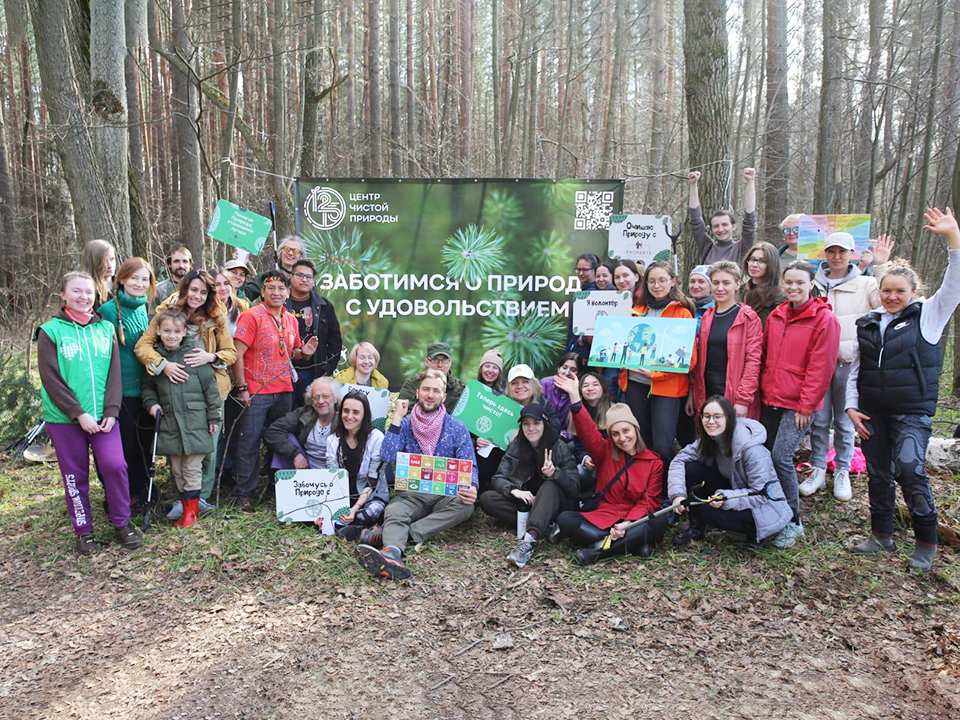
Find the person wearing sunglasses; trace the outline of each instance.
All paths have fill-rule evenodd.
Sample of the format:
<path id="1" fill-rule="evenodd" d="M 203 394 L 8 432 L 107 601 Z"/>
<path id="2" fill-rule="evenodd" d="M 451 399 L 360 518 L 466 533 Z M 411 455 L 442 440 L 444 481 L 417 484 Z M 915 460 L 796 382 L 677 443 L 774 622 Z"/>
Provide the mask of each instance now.
<path id="1" fill-rule="evenodd" d="M 237 491 L 236 503 L 243 511 L 252 509 L 252 496 L 258 485 L 258 464 L 261 438 L 265 427 L 291 410 L 294 378 L 292 360 L 312 357 L 319 343 L 315 336 L 302 344 L 296 318 L 283 307 L 289 295 L 289 278 L 282 270 L 268 270 L 259 276 L 262 302 L 239 316 L 234 341 L 238 356 L 233 368 L 237 399 L 245 408 L 238 422 L 239 433 L 236 459 Z"/>
<path id="2" fill-rule="evenodd" d="M 316 291 L 316 268 L 312 261 L 301 258 L 293 263 L 289 296 L 284 306 L 297 320 L 301 342 L 305 343 L 313 337 L 317 342 L 317 350 L 310 356 L 292 361 L 297 375 L 294 385 L 293 407 L 302 406 L 306 390 L 315 378 L 335 374 L 343 346 L 340 328 L 333 304 Z"/>
<path id="3" fill-rule="evenodd" d="M 287 236 L 281 240 L 276 253 L 277 264 L 288 274 L 292 274 L 293 270 L 293 266 L 295 262 L 305 257 L 303 245 L 301 241 L 295 236 Z"/>
<path id="4" fill-rule="evenodd" d="M 799 232 L 799 224 L 800 214 L 794 213 L 784 218 L 780 223 L 780 227 L 783 238 L 783 244 L 779 247 L 778 251 L 780 259 L 779 276 L 782 277 L 782 273 L 790 263 L 798 259 L 797 251 Z"/>

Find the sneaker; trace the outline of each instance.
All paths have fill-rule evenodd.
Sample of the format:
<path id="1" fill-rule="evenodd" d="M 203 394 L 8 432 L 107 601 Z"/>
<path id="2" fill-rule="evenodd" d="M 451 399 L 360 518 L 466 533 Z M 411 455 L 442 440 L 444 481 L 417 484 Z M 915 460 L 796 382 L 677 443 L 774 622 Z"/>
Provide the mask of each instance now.
<path id="1" fill-rule="evenodd" d="M 833 479 L 833 492 L 835 499 L 842 502 L 846 502 L 852 499 L 852 492 L 849 471 L 844 469 L 839 469 L 834 472 Z"/>
<path id="2" fill-rule="evenodd" d="M 804 531 L 801 523 L 797 523 L 789 522 L 774 538 L 772 543 L 776 548 L 785 549 L 794 545 L 798 539 L 804 535 Z"/>
<path id="3" fill-rule="evenodd" d="M 525 533 L 523 537 L 509 554 L 507 559 L 519 569 L 522 569 L 529 561 L 533 554 L 535 543 L 531 535 Z"/>
<path id="4" fill-rule="evenodd" d="M 76 537 L 76 551 L 79 555 L 86 556 L 90 555 L 96 547 L 96 542 L 93 533 L 84 533 Z"/>
<path id="5" fill-rule="evenodd" d="M 127 549 L 138 549 L 142 544 L 143 540 L 141 534 L 132 526 L 129 523 L 123 527 L 117 527 L 114 531 L 114 536 L 117 542 Z"/>
<path id="6" fill-rule="evenodd" d="M 363 529 L 360 533 L 359 538 L 359 542 L 363 544 L 378 548 L 382 547 L 382 527 L 379 525 L 375 525 L 371 527 Z"/>
<path id="7" fill-rule="evenodd" d="M 213 504 L 201 498 L 199 500 L 198 506 L 200 513 L 208 513 L 213 511 L 217 509 L 216 505 Z"/>
<path id="8" fill-rule="evenodd" d="M 557 523 L 551 523 L 547 529 L 546 538 L 547 542 L 551 545 L 557 544 L 561 538 L 561 531 Z"/>
<path id="9" fill-rule="evenodd" d="M 346 524 L 342 525 L 334 525 L 334 532 L 335 536 L 348 542 L 356 542 L 360 540 L 362 531 L 353 524 Z"/>
<path id="10" fill-rule="evenodd" d="M 399 558 L 395 557 L 393 552 L 383 551 L 366 544 L 359 544 L 355 550 L 354 555 L 361 567 L 374 577 L 384 577 L 395 580 L 402 580 L 411 577 L 411 572 Z"/>
<path id="11" fill-rule="evenodd" d="M 181 500 L 177 500 L 174 504 L 171 509 L 166 516 L 167 520 L 175 521 L 181 519 L 183 512 L 183 504 Z"/>
<path id="12" fill-rule="evenodd" d="M 815 493 L 826 485 L 826 469 L 813 467 L 810 476 L 805 480 L 799 484 L 799 494 L 804 497 L 809 497 Z"/>

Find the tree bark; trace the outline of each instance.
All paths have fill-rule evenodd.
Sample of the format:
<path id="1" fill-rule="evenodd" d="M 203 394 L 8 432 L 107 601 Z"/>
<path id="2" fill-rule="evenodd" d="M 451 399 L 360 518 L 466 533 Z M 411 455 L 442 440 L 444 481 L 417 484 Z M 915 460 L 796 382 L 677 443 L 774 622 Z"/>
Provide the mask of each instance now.
<path id="1" fill-rule="evenodd" d="M 320 77 L 323 50 L 321 46 L 322 28 L 320 20 L 323 12 L 323 0 L 313 0 L 313 20 L 308 24 L 307 41 L 308 46 L 305 54 L 302 84 L 302 96 L 303 110 L 301 128 L 301 152 L 298 164 L 299 175 L 308 177 L 316 175 L 317 153 L 317 136 L 319 120 L 319 104 L 322 97 L 320 90 Z"/>
<path id="2" fill-rule="evenodd" d="M 468 164 L 471 150 L 471 138 L 472 126 L 471 122 L 473 85 L 473 17 L 474 5 L 473 0 L 460 0 L 460 20 L 459 24 L 460 48 L 460 84 L 459 131 L 460 135 L 459 150 L 460 161 L 465 172 L 469 172 Z"/>
<path id="3" fill-rule="evenodd" d="M 623 64 L 624 24 L 625 25 L 623 0 L 616 0 L 614 11 L 614 57 L 607 103 L 603 135 L 600 169 L 599 173 L 601 178 L 607 178 L 611 176 L 612 170 L 613 146 L 613 131 L 620 92 L 621 76 Z"/>
<path id="4" fill-rule="evenodd" d="M 145 258 L 149 257 L 150 239 L 150 226 L 144 180 L 145 157 L 144 152 L 144 129 L 141 105 L 141 91 L 139 65 L 145 58 L 147 9 L 147 0 L 127 0 L 125 7 L 126 51 L 124 58 L 124 70 L 126 90 L 129 154 L 131 241 L 132 254 Z"/>
<path id="5" fill-rule="evenodd" d="M 366 60 L 368 64 L 369 74 L 369 88 L 370 172 L 372 177 L 382 177 L 382 126 L 380 76 L 380 0 L 368 0 L 368 52 Z"/>
<path id="6" fill-rule="evenodd" d="M 414 23 L 413 0 L 406 0 L 406 122 L 407 144 L 406 152 L 408 157 L 407 166 L 408 177 L 415 177 L 417 173 L 417 166 L 416 157 L 419 150 L 416 134 L 416 120 L 414 96 Z"/>
<path id="7" fill-rule="evenodd" d="M 389 91 L 390 113 L 390 146 L 391 172 L 393 177 L 403 177 L 402 151 L 401 145 L 400 58 L 399 38 L 400 32 L 400 21 L 399 0 L 389 0 L 389 62 L 390 80 Z"/>
<path id="8" fill-rule="evenodd" d="M 706 165 L 699 189 L 701 204 L 705 213 L 728 206 L 727 190 L 729 186 L 730 168 L 724 161 L 729 161 L 730 112 L 729 106 L 726 14 L 726 2 L 722 0 L 684 0 L 685 32 L 684 36 L 685 80 L 689 141 L 690 165 Z"/>
<path id="9" fill-rule="evenodd" d="M 876 108 L 875 96 L 882 50 L 881 41 L 881 32 L 885 10 L 885 0 L 868 0 L 869 44 L 866 73 L 860 89 L 860 107 L 858 113 L 856 129 L 856 148 L 854 159 L 855 206 L 853 210 L 869 214 L 871 210 L 869 202 L 872 194 L 871 190 L 876 153 L 875 142 L 877 135 L 874 119 Z"/>
<path id="10" fill-rule="evenodd" d="M 763 164 L 763 192 L 764 202 L 763 215 L 764 239 L 778 247 L 782 239 L 779 223 L 790 212 L 788 192 L 789 166 L 789 111 L 787 37 L 787 0 L 767 0 L 766 100 L 767 104 Z"/>
<path id="11" fill-rule="evenodd" d="M 840 99 L 839 75 L 840 67 L 839 8 L 832 2 L 823 4 L 823 61 L 822 65 L 816 173 L 814 183 L 813 212 L 819 214 L 837 212 L 836 166 L 839 149 L 839 127 Z"/>

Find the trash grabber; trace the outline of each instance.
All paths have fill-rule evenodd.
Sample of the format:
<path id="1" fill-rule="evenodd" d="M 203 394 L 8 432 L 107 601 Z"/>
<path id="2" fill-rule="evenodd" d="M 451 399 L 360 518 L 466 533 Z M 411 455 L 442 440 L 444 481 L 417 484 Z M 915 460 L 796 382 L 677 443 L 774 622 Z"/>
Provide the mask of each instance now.
<path id="1" fill-rule="evenodd" d="M 158 409 L 155 418 L 155 425 L 151 459 L 148 468 L 149 481 L 147 498 L 143 526 L 143 530 L 148 531 L 150 524 L 150 517 L 152 505 L 152 492 L 156 470 L 156 463 L 157 445 L 162 414 L 162 410 Z"/>

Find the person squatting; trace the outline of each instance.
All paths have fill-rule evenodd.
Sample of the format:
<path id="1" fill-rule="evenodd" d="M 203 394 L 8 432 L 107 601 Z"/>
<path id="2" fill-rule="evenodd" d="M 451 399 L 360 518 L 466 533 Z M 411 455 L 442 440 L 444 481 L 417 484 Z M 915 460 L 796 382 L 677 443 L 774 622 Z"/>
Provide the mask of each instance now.
<path id="1" fill-rule="evenodd" d="M 588 367 L 591 338 L 572 334 L 552 376 L 540 379 L 526 363 L 506 368 L 499 348 L 484 352 L 475 379 L 521 406 L 516 434 L 503 449 L 475 436 L 452 413 L 466 385 L 452 373 L 454 349 L 447 341 L 429 344 L 421 371 L 405 379 L 385 433 L 375 427 L 366 394 L 343 389 L 342 383 L 388 389 L 377 348 L 365 340 L 350 348 L 346 368 L 336 371 L 344 352 L 335 307 L 315 290 L 316 268 L 295 236 L 282 240 L 277 267 L 254 278 L 252 268 L 236 259 L 223 268 L 194 269 L 189 251 L 180 246 L 169 254 L 160 305 L 156 277 L 148 261 L 134 257 L 117 267 L 113 246 L 99 239 L 84 248 L 81 270 L 63 276 L 60 311 L 37 329 L 43 420 L 57 456 L 77 553 L 88 556 L 96 547 L 90 501 L 89 450 L 93 452 L 116 542 L 133 550 L 143 541 L 130 516 L 148 509 L 148 446 L 165 455 L 180 498 L 166 516 L 184 530 L 213 508 L 211 493 L 218 473 L 234 488 L 232 500 L 241 511 L 255 509 L 263 443 L 273 468 L 346 470 L 351 504 L 333 523 L 333 533 L 354 546 L 356 562 L 373 576 L 408 579 L 407 550 L 467 521 L 478 507 L 496 523 L 517 530 L 517 541 L 506 560 L 519 569 L 530 563 L 541 543 L 569 542 L 584 565 L 623 555 L 648 556 L 662 544 L 671 522 L 676 546 L 698 542 L 712 528 L 742 535 L 748 545 L 789 548 L 804 537 L 801 499 L 825 488 L 831 425 L 834 445 L 833 496 L 842 503 L 853 497 L 849 473 L 859 435 L 868 475 L 870 536 L 849 548 L 856 554 L 892 553 L 897 485 L 911 515 L 915 543 L 907 567 L 929 572 L 937 555 L 937 510 L 924 463 L 938 397 L 943 332 L 960 302 L 960 228 L 951 210 L 927 209 L 925 229 L 947 240 L 947 268 L 938 291 L 926 298 L 919 275 L 903 260 L 890 260 L 894 242 L 880 235 L 867 258 L 857 258 L 854 238 L 844 231 L 829 234 L 819 264 L 797 259 L 797 215 L 783 220 L 784 247 L 755 242 L 755 173 L 745 170 L 747 210 L 740 239 L 734 239 L 735 217 L 725 210 L 712 215 L 708 231 L 696 191 L 699 173 L 690 173 L 690 224 L 699 256 L 685 292 L 671 262 L 601 264 L 595 254 L 578 257 L 575 269 L 583 289 L 632 292 L 635 316 L 697 319 L 695 343 L 678 361 L 687 373 Z M 453 494 L 434 495 L 392 487 L 395 464 L 400 453 L 451 458 L 471 470 Z M 793 455 L 809 432 L 812 454 L 810 475 L 800 483 Z M 641 359 L 655 350 L 637 346 Z M 623 347 L 620 363 L 635 349 Z"/>

